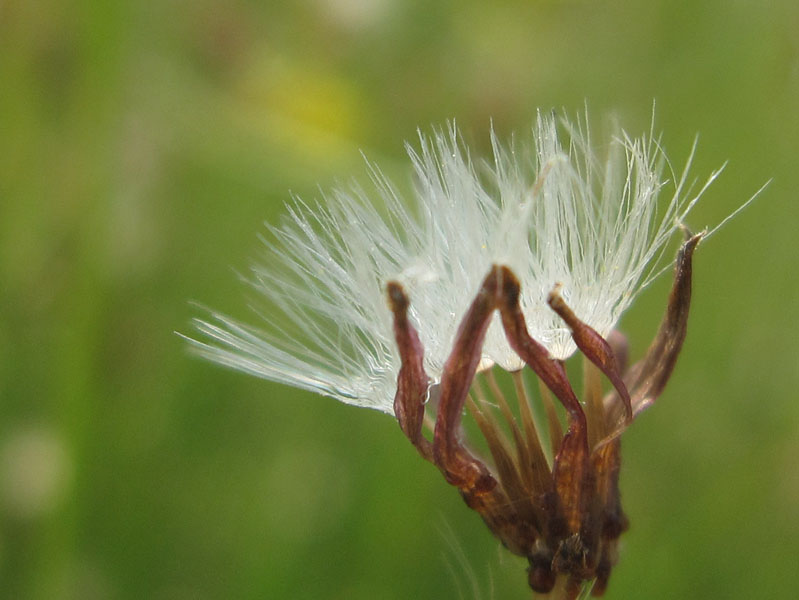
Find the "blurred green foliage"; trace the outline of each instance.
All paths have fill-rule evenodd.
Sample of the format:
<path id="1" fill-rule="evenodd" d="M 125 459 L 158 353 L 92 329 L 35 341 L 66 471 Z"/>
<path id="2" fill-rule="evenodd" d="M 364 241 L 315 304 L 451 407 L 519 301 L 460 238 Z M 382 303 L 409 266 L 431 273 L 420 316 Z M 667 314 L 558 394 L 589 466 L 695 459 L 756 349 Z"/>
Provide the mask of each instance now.
<path id="1" fill-rule="evenodd" d="M 648 129 L 653 98 L 665 147 L 680 166 L 697 131 L 702 135 L 694 171 L 700 179 L 728 159 L 729 166 L 692 215 L 693 227 L 717 223 L 771 177 L 775 180 L 756 203 L 700 249 L 697 257 L 694 313 L 684 354 L 666 395 L 625 435 L 622 489 L 631 524 L 609 592 L 611 598 L 725 598 L 792 597 L 799 544 L 799 407 L 797 241 L 799 173 L 799 9 L 794 1 L 502 1 L 341 0 L 255 1 L 73 2 L 12 0 L 0 3 L 0 598 L 230 598 L 458 598 L 528 598 L 522 563 L 506 554 L 434 469 L 419 459 L 391 418 L 222 370 L 189 358 L 174 330 L 188 331 L 193 299 L 234 313 L 245 304 L 232 268 L 243 268 L 255 251 L 262 221 L 278 222 L 290 190 L 309 199 L 337 181 L 366 175 L 359 148 L 400 182 L 408 175 L 401 142 L 423 128 L 455 118 L 476 147 L 486 149 L 490 119 L 502 137 L 531 126 L 537 107 L 580 110 L 586 101 L 594 118 L 614 114 L 634 134 Z M 665 278 L 643 296 L 623 322 L 637 357 L 653 333 L 669 286 Z"/>

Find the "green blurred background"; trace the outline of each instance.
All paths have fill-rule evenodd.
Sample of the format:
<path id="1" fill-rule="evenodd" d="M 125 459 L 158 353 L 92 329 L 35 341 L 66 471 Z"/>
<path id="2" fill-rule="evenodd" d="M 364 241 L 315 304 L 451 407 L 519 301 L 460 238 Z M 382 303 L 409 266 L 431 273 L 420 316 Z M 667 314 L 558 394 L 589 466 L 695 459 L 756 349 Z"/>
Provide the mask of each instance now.
<path id="1" fill-rule="evenodd" d="M 223 370 L 189 357 L 174 330 L 189 331 L 192 299 L 243 316 L 244 300 L 235 275 L 256 251 L 263 221 L 278 222 L 290 190 L 309 200 L 337 182 L 366 176 L 360 149 L 400 182 L 409 175 L 402 145 L 417 130 L 455 118 L 473 144 L 485 150 L 490 119 L 503 137 L 531 126 L 537 107 L 580 110 L 586 101 L 596 121 L 613 114 L 634 135 L 647 130 L 654 98 L 665 147 L 678 167 L 697 132 L 702 135 L 693 173 L 702 178 L 728 159 L 730 165 L 690 218 L 695 229 L 717 223 L 771 177 L 774 181 L 758 201 L 700 249 L 697 256 L 694 313 L 683 357 L 664 397 L 625 435 L 622 489 L 631 524 L 609 589 L 610 598 L 793 598 L 799 543 L 799 409 L 797 242 L 799 167 L 799 8 L 794 0 L 638 2 L 364 0 L 85 2 L 0 1 L 0 597 L 29 599 L 240 598 L 529 598 L 522 563 L 507 554 L 432 467 L 420 460 L 389 417 Z M 669 287 L 667 276 L 649 289 L 622 322 L 638 357 L 653 334 Z"/>

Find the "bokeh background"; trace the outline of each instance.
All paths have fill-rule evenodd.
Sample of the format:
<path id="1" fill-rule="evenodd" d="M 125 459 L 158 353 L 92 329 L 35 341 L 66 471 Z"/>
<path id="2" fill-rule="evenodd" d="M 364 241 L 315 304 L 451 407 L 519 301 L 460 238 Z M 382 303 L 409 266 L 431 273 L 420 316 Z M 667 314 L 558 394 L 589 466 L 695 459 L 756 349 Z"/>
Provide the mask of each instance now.
<path id="1" fill-rule="evenodd" d="M 391 418 L 213 367 L 190 357 L 174 331 L 188 332 L 193 299 L 244 317 L 242 292 L 233 270 L 246 268 L 265 222 L 278 223 L 290 191 L 310 200 L 337 182 L 367 178 L 361 150 L 400 183 L 409 177 L 402 141 L 454 117 L 478 150 L 486 148 L 490 119 L 502 137 L 531 127 L 537 107 L 581 111 L 586 101 L 598 122 L 613 114 L 633 135 L 646 131 L 656 99 L 656 128 L 676 166 L 686 158 L 696 132 L 701 138 L 693 172 L 701 179 L 727 160 L 730 164 L 690 217 L 695 228 L 716 224 L 773 177 L 762 197 L 706 244 L 696 256 L 695 300 L 689 337 L 667 394 L 625 436 L 622 487 L 631 524 L 609 591 L 609 598 L 793 598 L 799 542 L 799 403 L 797 246 L 799 167 L 799 7 L 793 0 L 503 1 L 366 0 L 85 2 L 0 1 L 0 597 L 25 599 L 402 598 L 529 598 L 522 563 L 507 555 L 434 469 L 419 459 Z M 669 286 L 666 276 L 646 292 L 622 322 L 637 357 L 655 331 Z"/>

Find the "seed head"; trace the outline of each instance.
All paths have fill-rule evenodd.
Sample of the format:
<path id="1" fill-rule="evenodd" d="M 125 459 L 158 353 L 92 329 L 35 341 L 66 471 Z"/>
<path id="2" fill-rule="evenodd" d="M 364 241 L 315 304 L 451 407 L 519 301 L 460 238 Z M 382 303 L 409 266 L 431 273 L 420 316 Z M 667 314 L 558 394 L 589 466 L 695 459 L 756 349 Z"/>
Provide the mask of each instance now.
<path id="1" fill-rule="evenodd" d="M 453 125 L 420 138 L 419 149 L 408 148 L 415 175 L 414 197 L 407 201 L 377 168 L 370 167 L 377 203 L 360 187 L 336 190 L 313 208 L 296 198 L 283 225 L 271 229 L 265 255 L 246 279 L 266 306 L 257 328 L 215 312 L 195 322 L 202 339 L 189 340 L 197 353 L 235 369 L 393 414 L 406 436 L 424 459 L 434 464 L 509 550 L 529 560 L 528 581 L 532 590 L 574 600 L 588 584 L 601 596 L 617 558 L 617 541 L 627 526 L 618 486 L 621 452 L 619 433 L 661 394 L 674 368 L 686 334 L 692 287 L 692 256 L 699 242 L 714 232 L 691 235 L 682 223 L 718 170 L 693 194 L 687 179 L 691 158 L 680 175 L 673 171 L 652 135 L 634 139 L 621 132 L 600 153 L 595 150 L 584 121 L 571 122 L 539 113 L 530 143 L 502 147 L 492 133 L 493 160 L 473 160 Z M 684 231 L 667 308 L 655 339 L 641 360 L 627 369 L 626 344 L 614 327 L 637 293 L 666 268 L 661 260 L 669 240 L 678 228 Z M 541 438 L 522 370 L 525 365 L 538 377 L 550 448 Z M 489 448 L 491 462 L 475 454 L 460 435 L 464 408 L 468 409 Z M 586 364 L 581 398 L 573 389 L 563 361 L 579 350 Z M 512 372 L 518 419 L 493 375 L 493 366 Z M 611 389 L 604 394 L 600 375 L 607 377 Z"/>

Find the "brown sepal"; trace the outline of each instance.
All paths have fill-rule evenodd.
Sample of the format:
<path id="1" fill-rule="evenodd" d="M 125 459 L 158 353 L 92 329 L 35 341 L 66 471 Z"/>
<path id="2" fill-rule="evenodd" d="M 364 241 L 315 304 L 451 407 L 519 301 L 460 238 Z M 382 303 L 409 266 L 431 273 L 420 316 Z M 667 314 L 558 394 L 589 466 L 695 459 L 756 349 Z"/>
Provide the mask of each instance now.
<path id="1" fill-rule="evenodd" d="M 394 402 L 394 412 L 401 429 L 425 459 L 432 461 L 432 445 L 422 434 L 425 404 L 429 388 L 429 379 L 423 367 L 424 350 L 417 333 L 409 321 L 407 314 L 410 301 L 399 283 L 392 281 L 387 284 L 389 305 L 394 315 L 394 333 L 401 360 L 401 367 L 398 375 L 397 386 Z"/>
<path id="2" fill-rule="evenodd" d="M 686 240 L 679 250 L 675 266 L 675 275 L 666 311 L 657 333 L 644 358 L 631 367 L 625 376 L 624 380 L 630 393 L 632 408 L 634 417 L 647 408 L 659 397 L 666 385 L 673 371 L 686 336 L 692 289 L 692 259 L 694 251 L 706 232 L 692 234 L 686 229 Z M 601 443 L 604 443 L 618 436 L 625 428 L 621 414 L 612 406 L 619 403 L 617 393 L 613 392 L 605 397 L 604 401 L 610 422 L 614 424 L 615 431 Z"/>

